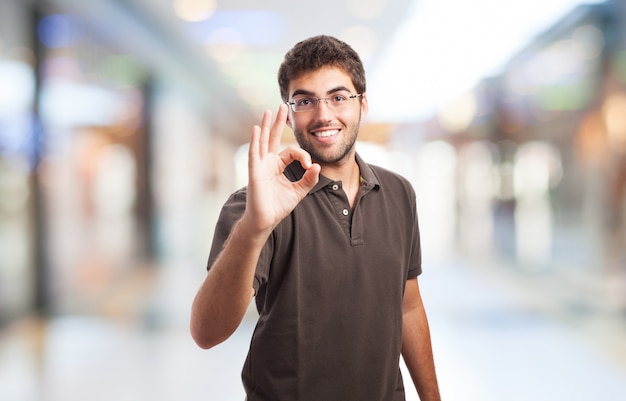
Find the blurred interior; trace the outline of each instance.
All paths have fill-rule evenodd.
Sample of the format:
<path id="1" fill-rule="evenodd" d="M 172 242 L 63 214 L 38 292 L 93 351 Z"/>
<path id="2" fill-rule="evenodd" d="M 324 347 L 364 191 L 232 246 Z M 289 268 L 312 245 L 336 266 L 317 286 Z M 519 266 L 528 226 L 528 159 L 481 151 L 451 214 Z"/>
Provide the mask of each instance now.
<path id="1" fill-rule="evenodd" d="M 246 183 L 246 140 L 264 109 L 276 109 L 280 101 L 275 74 L 284 52 L 299 40 L 322 32 L 347 40 L 362 54 L 367 71 L 371 113 L 363 123 L 358 150 L 366 160 L 404 174 L 416 187 L 425 261 L 422 287 L 428 287 L 429 269 L 445 283 L 459 283 L 459 297 L 424 288 L 426 299 L 446 310 L 464 305 L 463 288 L 485 277 L 501 291 L 518 294 L 532 311 L 585 338 L 583 342 L 615 364 L 616 380 L 626 383 L 626 43 L 626 1 L 614 0 L 584 4 L 571 2 L 542 23 L 522 44 L 508 43 L 506 57 L 487 70 L 473 70 L 475 60 L 502 45 L 495 35 L 480 43 L 465 43 L 462 35 L 446 41 L 449 24 L 425 37 L 417 30 L 428 11 L 437 8 L 432 1 L 323 0 L 306 6 L 299 2 L 226 0 L 0 0 L 0 400 L 162 399 L 230 399 L 202 378 L 230 365 L 237 376 L 247 337 L 234 341 L 241 349 L 223 348 L 205 353 L 195 348 L 186 332 L 189 306 L 202 279 L 216 215 L 229 193 Z M 469 6 L 449 0 L 440 15 L 470 21 L 475 29 L 491 23 L 500 28 L 515 19 L 515 12 L 487 21 L 486 9 L 502 7 L 489 0 L 467 2 L 476 13 L 454 12 Z M 454 337 L 443 317 L 433 317 L 433 333 Z M 450 400 L 532 399 L 464 394 Z M 149 355 L 169 351 L 170 360 L 155 362 Z M 202 358 L 221 361 L 207 371 Z M 480 305 L 493 312 L 493 302 Z M 102 387 L 100 395 L 86 391 Z M 439 71 L 436 79 L 425 71 Z"/>

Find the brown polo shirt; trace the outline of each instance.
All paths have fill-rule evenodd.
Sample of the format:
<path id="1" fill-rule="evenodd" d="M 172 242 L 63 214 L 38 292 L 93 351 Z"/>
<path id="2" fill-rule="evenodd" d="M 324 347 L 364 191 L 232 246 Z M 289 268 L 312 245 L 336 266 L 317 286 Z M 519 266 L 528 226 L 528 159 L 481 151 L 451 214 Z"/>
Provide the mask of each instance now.
<path id="1" fill-rule="evenodd" d="M 259 318 L 242 374 L 248 401 L 299 400 L 323 401 L 376 400 L 393 401 L 405 399 L 399 367 L 402 323 L 402 300 L 406 281 L 421 274 L 421 257 L 415 195 L 410 183 L 403 178 L 382 168 L 366 164 L 357 156 L 362 178 L 358 198 L 352 210 L 340 183 L 322 176 L 316 186 L 288 217 L 276 227 L 262 251 L 254 281 Z M 209 267 L 216 258 L 233 225 L 245 211 L 245 188 L 232 195 L 223 208 L 217 225 L 209 260 Z M 292 181 L 298 180 L 304 171 L 297 161 L 286 168 L 285 175 Z"/>

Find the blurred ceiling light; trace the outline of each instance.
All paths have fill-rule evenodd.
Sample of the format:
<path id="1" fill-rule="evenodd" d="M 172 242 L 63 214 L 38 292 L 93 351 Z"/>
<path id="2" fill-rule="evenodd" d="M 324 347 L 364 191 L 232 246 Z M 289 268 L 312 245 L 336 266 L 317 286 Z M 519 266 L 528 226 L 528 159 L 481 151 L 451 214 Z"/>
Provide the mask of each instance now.
<path id="1" fill-rule="evenodd" d="M 246 47 L 242 40 L 240 33 L 236 30 L 232 28 L 221 28 L 210 33 L 207 42 L 207 48 L 211 57 L 216 61 L 222 63 L 226 63 L 236 59 L 242 55 Z"/>
<path id="2" fill-rule="evenodd" d="M 341 38 L 352 46 L 359 54 L 365 63 L 368 58 L 373 54 L 377 46 L 377 34 L 371 28 L 364 26 L 358 25 L 349 27 L 343 31 Z"/>
<path id="3" fill-rule="evenodd" d="M 368 84 L 371 97 L 369 119 L 379 120 L 410 121 L 431 116 L 436 108 L 461 91 L 471 88 L 481 79 L 501 72 L 510 60 L 543 32 L 582 2 L 578 0 L 527 0 L 518 7 L 513 7 L 509 1 L 489 0 L 480 2 L 451 0 L 419 0 L 413 2 L 390 40 L 385 43 L 380 61 L 371 72 Z M 378 98 L 385 99 L 403 97 L 393 108 L 371 103 Z M 587 0 L 585 4 L 601 3 L 601 0 Z M 404 89 L 400 94 L 396 89 L 400 87 Z M 464 60 L 460 69 L 459 60 Z"/>
<path id="4" fill-rule="evenodd" d="M 347 5 L 349 10 L 355 17 L 365 19 L 371 19 L 382 16 L 383 11 L 387 1 L 384 0 L 347 0 Z"/>
<path id="5" fill-rule="evenodd" d="M 206 20 L 212 16 L 217 6 L 216 0 L 172 0 L 172 4 L 176 15 L 182 20 L 190 22 L 194 22 Z"/>
<path id="6" fill-rule="evenodd" d="M 477 111 L 477 102 L 473 92 L 469 92 L 454 100 L 447 106 L 440 110 L 438 116 L 441 126 L 447 131 L 451 133 L 460 133 L 467 129 L 473 121 Z"/>

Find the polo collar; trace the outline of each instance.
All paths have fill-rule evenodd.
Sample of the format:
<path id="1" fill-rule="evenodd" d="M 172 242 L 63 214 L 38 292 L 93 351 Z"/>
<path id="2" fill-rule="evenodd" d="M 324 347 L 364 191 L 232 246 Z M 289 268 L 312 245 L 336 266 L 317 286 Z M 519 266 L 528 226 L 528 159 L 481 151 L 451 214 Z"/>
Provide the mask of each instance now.
<path id="1" fill-rule="evenodd" d="M 380 184 L 376 175 L 370 165 L 363 161 L 360 156 L 356 152 L 356 161 L 359 167 L 362 181 L 369 189 L 379 189 Z M 284 173 L 290 181 L 298 181 L 304 174 L 305 170 L 298 161 L 294 161 L 286 168 Z M 329 185 L 334 182 L 333 180 L 320 174 L 319 180 L 315 187 L 308 193 L 311 194 L 325 188 Z"/>

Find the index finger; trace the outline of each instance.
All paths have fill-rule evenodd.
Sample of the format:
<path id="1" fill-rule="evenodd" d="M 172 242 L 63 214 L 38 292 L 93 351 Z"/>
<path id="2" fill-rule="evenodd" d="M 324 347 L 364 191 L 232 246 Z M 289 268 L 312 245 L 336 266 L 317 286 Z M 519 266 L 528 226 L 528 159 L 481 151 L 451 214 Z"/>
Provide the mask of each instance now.
<path id="1" fill-rule="evenodd" d="M 287 165 L 296 160 L 300 162 L 304 169 L 309 169 L 313 163 L 310 154 L 302 148 L 295 146 L 288 146 L 279 153 L 279 156 L 285 165 Z"/>
<path id="2" fill-rule="evenodd" d="M 270 132 L 269 144 L 268 148 L 269 152 L 277 152 L 280 146 L 281 139 L 287 120 L 288 112 L 288 108 L 286 104 L 281 104 L 277 112 L 275 120 Z"/>

